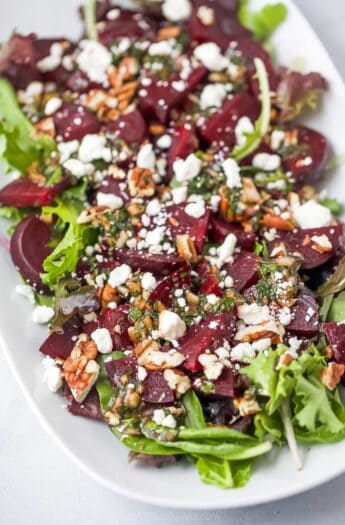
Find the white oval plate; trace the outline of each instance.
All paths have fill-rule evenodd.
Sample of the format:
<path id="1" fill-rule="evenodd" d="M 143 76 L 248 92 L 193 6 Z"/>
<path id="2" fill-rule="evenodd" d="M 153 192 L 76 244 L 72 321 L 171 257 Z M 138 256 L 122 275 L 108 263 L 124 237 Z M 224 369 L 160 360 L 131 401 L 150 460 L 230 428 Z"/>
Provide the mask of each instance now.
<path id="1" fill-rule="evenodd" d="M 0 341 L 14 374 L 28 401 L 44 426 L 64 450 L 86 473 L 111 490 L 143 502 L 163 506 L 190 509 L 215 509 L 240 507 L 271 501 L 305 491 L 345 472 L 345 442 L 327 446 L 316 446 L 303 453 L 304 471 L 297 472 L 287 450 L 276 450 L 256 463 L 252 478 L 246 487 L 238 490 L 222 490 L 201 483 L 194 468 L 188 464 L 168 467 L 159 470 L 127 462 L 127 450 L 117 441 L 103 424 L 72 416 L 63 408 L 62 397 L 50 394 L 42 381 L 41 357 L 37 350 L 47 331 L 31 323 L 31 306 L 15 294 L 15 284 L 19 281 L 7 252 L 0 247 L 1 277 L 0 312 Z M 335 153 L 339 155 L 345 152 L 344 132 L 345 112 L 345 86 L 324 48 L 308 23 L 290 0 L 284 0 L 289 10 L 288 20 L 277 32 L 274 38 L 279 63 L 290 65 L 297 57 L 305 58 L 305 69 L 320 71 L 329 80 L 330 88 L 321 112 L 309 119 L 309 123 L 325 133 L 332 143 Z M 77 35 L 81 32 L 74 10 L 81 0 L 37 0 L 30 2 L 11 0 L 6 7 L 6 12 L 0 20 L 0 30 L 1 40 L 8 37 L 9 28 L 16 27 L 21 31 L 36 31 L 43 35 Z M 344 170 L 339 170 L 327 184 L 330 194 L 337 195 L 345 194 Z M 266 2 L 259 0 L 255 4 L 260 5 Z M 6 226 L 2 223 L 1 228 L 3 233 Z"/>

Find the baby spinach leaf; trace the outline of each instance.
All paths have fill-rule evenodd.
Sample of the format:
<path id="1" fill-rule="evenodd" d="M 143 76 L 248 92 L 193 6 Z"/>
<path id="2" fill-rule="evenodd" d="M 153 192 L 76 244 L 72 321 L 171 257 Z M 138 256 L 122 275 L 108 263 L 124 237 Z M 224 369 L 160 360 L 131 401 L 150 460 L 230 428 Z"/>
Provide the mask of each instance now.
<path id="1" fill-rule="evenodd" d="M 331 301 L 327 314 L 327 318 L 326 316 L 327 321 L 334 321 L 339 322 L 345 320 L 345 291 L 341 291 L 335 298 L 333 295 L 324 297 L 326 301 L 329 297 Z"/>
<path id="2" fill-rule="evenodd" d="M 192 428 L 197 429 L 205 427 L 206 425 L 201 404 L 195 392 L 191 389 L 183 396 L 183 400 L 182 402 L 184 407 L 186 411 L 185 425 Z"/>

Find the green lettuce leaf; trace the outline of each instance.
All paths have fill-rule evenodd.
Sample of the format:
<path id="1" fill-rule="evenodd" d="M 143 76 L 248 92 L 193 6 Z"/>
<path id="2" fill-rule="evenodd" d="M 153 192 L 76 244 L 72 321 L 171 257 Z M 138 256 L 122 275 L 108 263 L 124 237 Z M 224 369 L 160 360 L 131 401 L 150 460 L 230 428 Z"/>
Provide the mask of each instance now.
<path id="1" fill-rule="evenodd" d="M 252 32 L 255 39 L 261 41 L 265 41 L 269 39 L 273 33 L 286 18 L 287 16 L 287 7 L 282 3 L 268 4 L 258 11 L 252 11 L 248 8 L 249 0 L 241 0 L 240 7 L 238 13 L 238 17 L 241 24 Z"/>
<path id="2" fill-rule="evenodd" d="M 86 32 L 88 39 L 93 40 L 97 40 L 98 37 L 97 32 L 96 8 L 97 0 L 87 0 L 86 4 L 84 8 L 85 23 L 86 27 Z"/>
<path id="3" fill-rule="evenodd" d="M 183 397 L 183 405 L 186 411 L 186 415 L 185 422 L 186 427 L 191 427 L 196 429 L 206 427 L 205 418 L 204 420 L 203 410 L 199 400 L 197 396 L 191 388 Z"/>
<path id="4" fill-rule="evenodd" d="M 45 134 L 34 138 L 34 129 L 32 125 L 21 110 L 18 104 L 15 91 L 9 81 L 0 77 L 0 157 L 4 164 L 7 171 L 11 169 L 16 169 L 22 173 L 34 162 L 40 162 L 44 157 L 52 152 L 56 147 L 55 141 Z"/>
<path id="5" fill-rule="evenodd" d="M 223 459 L 210 456 L 196 456 L 196 467 L 200 478 L 204 483 L 214 485 L 220 488 L 228 489 L 231 488 L 236 488 L 244 486 L 250 478 L 251 474 L 251 468 L 252 462 L 248 460 L 244 461 L 231 462 Z"/>
<path id="6" fill-rule="evenodd" d="M 324 301 L 331 297 L 331 302 L 328 310 L 326 320 L 330 322 L 331 321 L 341 322 L 345 320 L 345 291 L 342 291 L 334 297 L 332 296 L 326 296 Z"/>

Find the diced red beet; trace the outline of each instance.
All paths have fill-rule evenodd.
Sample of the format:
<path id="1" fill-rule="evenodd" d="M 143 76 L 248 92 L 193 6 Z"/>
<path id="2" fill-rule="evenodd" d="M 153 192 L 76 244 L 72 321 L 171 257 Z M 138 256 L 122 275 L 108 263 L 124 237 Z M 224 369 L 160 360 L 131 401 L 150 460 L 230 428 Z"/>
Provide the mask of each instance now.
<path id="1" fill-rule="evenodd" d="M 207 350 L 213 351 L 220 346 L 226 341 L 230 341 L 234 335 L 236 318 L 233 312 L 226 312 L 219 314 L 212 314 L 200 322 L 189 327 L 185 335 L 179 340 L 180 344 L 179 351 L 185 355 L 186 359 L 183 364 L 184 368 L 191 372 L 196 372 L 202 369 L 198 359 L 198 357 Z"/>
<path id="2" fill-rule="evenodd" d="M 174 161 L 178 158 L 185 159 L 189 154 L 193 153 L 198 149 L 199 141 L 196 135 L 196 130 L 194 124 L 187 123 L 183 123 L 175 129 L 172 138 L 172 143 L 168 153 L 168 165 L 171 172 Z"/>
<path id="3" fill-rule="evenodd" d="M 323 323 L 322 326 L 324 332 L 333 352 L 335 361 L 341 364 L 345 364 L 345 324 L 342 322 L 330 322 L 326 323 Z"/>
<path id="4" fill-rule="evenodd" d="M 236 394 L 236 376 L 234 370 L 230 368 L 225 368 L 220 376 L 214 383 L 215 388 L 214 395 L 222 397 L 229 397 L 234 398 Z"/>
<path id="5" fill-rule="evenodd" d="M 51 48 L 53 44 L 59 44 L 64 43 L 64 53 L 73 51 L 74 46 L 70 43 L 69 47 L 66 46 L 67 40 L 63 38 L 38 38 L 33 42 L 33 46 L 35 55 L 35 59 L 37 63 L 50 55 Z M 62 83 L 69 74 L 68 70 L 61 64 L 51 71 L 41 72 L 41 80 L 44 82 L 53 82 Z"/>
<path id="6" fill-rule="evenodd" d="M 66 90 L 70 90 L 74 93 L 80 94 L 89 92 L 92 89 L 102 89 L 101 85 L 91 81 L 83 71 L 77 69 L 68 76 L 65 81 L 64 86 Z"/>
<path id="7" fill-rule="evenodd" d="M 82 403 L 78 403 L 74 398 L 67 386 L 64 390 L 64 396 L 67 401 L 67 407 L 70 413 L 76 416 L 84 417 L 95 420 L 104 421 L 104 418 L 101 409 L 98 394 L 95 388 L 92 389 L 86 398 Z"/>
<path id="8" fill-rule="evenodd" d="M 283 160 L 283 166 L 286 171 L 291 171 L 297 185 L 302 185 L 311 180 L 316 180 L 321 175 L 329 157 L 330 149 L 328 141 L 321 133 L 309 128 L 301 126 L 295 126 L 289 129 L 297 130 L 297 144 L 298 148 L 303 148 L 307 151 L 299 154 L 291 154 Z"/>
<path id="9" fill-rule="evenodd" d="M 151 272 L 158 275 L 167 275 L 171 272 L 176 270 L 185 264 L 185 260 L 174 254 L 151 254 L 147 252 L 134 250 L 116 249 L 113 254 L 114 260 L 123 264 L 125 263 L 131 266 L 133 270 L 140 270 L 144 272 Z"/>
<path id="10" fill-rule="evenodd" d="M 212 294 L 216 295 L 216 296 L 220 297 L 222 296 L 222 292 L 220 287 L 219 286 L 219 282 L 215 275 L 211 273 L 210 273 L 205 276 L 205 277 L 198 291 L 198 293 L 207 295 Z"/>
<path id="11" fill-rule="evenodd" d="M 320 329 L 318 310 L 318 306 L 315 297 L 309 293 L 302 292 L 301 296 L 298 299 L 296 304 L 292 307 L 291 312 L 293 316 L 292 322 L 285 328 L 290 332 L 300 337 L 312 337 L 318 334 Z"/>
<path id="12" fill-rule="evenodd" d="M 121 37 L 136 38 L 140 38 L 145 37 L 146 40 L 153 40 L 156 26 L 152 19 L 148 17 L 144 17 L 141 13 L 122 9 L 120 14 L 116 19 L 104 21 L 102 26 L 98 32 L 98 38 L 101 43 L 106 46 L 109 46 Z"/>
<path id="13" fill-rule="evenodd" d="M 57 136 L 61 136 L 66 141 L 70 141 L 75 139 L 79 140 L 88 134 L 98 133 L 100 129 L 101 125 L 95 114 L 80 104 L 66 101 L 59 111 L 56 112 L 53 117 Z"/>
<path id="14" fill-rule="evenodd" d="M 133 344 L 128 335 L 128 330 L 133 324 L 129 318 L 129 305 L 126 304 L 118 306 L 115 310 L 108 309 L 99 316 L 99 324 L 101 328 L 107 328 L 109 331 L 113 340 L 114 350 L 122 351 L 133 346 Z"/>
<path id="15" fill-rule="evenodd" d="M 150 294 L 150 302 L 153 303 L 159 301 L 163 303 L 166 307 L 170 307 L 172 304 L 175 290 L 178 289 L 190 288 L 191 285 L 190 266 L 187 264 L 184 266 L 172 273 L 163 278 L 163 279 Z"/>
<path id="16" fill-rule="evenodd" d="M 32 33 L 26 36 L 22 36 L 18 34 L 13 33 L 9 40 L 8 40 L 1 49 L 0 56 L 0 75 L 4 76 L 10 80 L 16 89 L 25 89 L 30 82 L 40 79 L 40 73 L 37 68 L 33 44 L 36 39 L 36 35 Z"/>
<path id="17" fill-rule="evenodd" d="M 213 242 L 218 243 L 223 243 L 228 234 L 232 233 L 236 236 L 237 240 L 237 245 L 241 247 L 243 250 L 250 251 L 253 249 L 257 238 L 254 232 L 245 232 L 242 227 L 238 224 L 230 222 L 222 218 L 212 214 L 210 224 L 210 236 Z"/>
<path id="18" fill-rule="evenodd" d="M 233 278 L 234 283 L 234 287 L 239 293 L 246 289 L 250 287 L 258 281 L 259 258 L 254 254 L 250 252 L 241 252 L 234 260 L 233 264 L 228 264 L 225 268 L 229 276 Z"/>
<path id="19" fill-rule="evenodd" d="M 166 225 L 168 230 L 174 239 L 178 235 L 185 234 L 189 235 L 193 240 L 197 251 L 201 253 L 205 242 L 207 238 L 208 231 L 211 214 L 210 210 L 206 210 L 206 213 L 201 217 L 197 219 L 189 215 L 185 211 L 186 204 L 178 204 L 167 207 L 167 211 L 168 217 Z M 171 223 L 171 218 L 176 220 L 172 222 Z"/>
<path id="20" fill-rule="evenodd" d="M 148 372 L 148 373 L 144 381 L 143 380 L 144 392 L 142 398 L 143 401 L 147 403 L 154 403 L 165 404 L 174 402 L 174 392 L 169 386 L 165 379 L 162 373 L 157 371 Z"/>
<path id="21" fill-rule="evenodd" d="M 134 144 L 139 145 L 141 144 L 146 136 L 146 124 L 139 110 L 135 110 L 127 114 L 123 115 L 118 119 L 110 121 L 105 124 L 104 128 L 104 132 L 113 134 L 116 140 L 123 140 L 129 146 Z"/>
<path id="22" fill-rule="evenodd" d="M 13 181 L 0 190 L 0 205 L 21 208 L 46 206 L 52 203 L 55 198 L 70 185 L 70 177 L 63 177 L 59 183 L 48 187 L 38 185 L 27 177 L 23 176 Z"/>
<path id="23" fill-rule="evenodd" d="M 117 389 L 123 387 L 123 382 L 120 380 L 123 375 L 127 375 L 130 382 L 135 382 L 137 379 L 137 362 L 135 356 L 131 355 L 120 359 L 114 359 L 105 363 L 105 367 L 110 380 Z"/>
<path id="24" fill-rule="evenodd" d="M 126 191 L 121 188 L 123 181 L 116 179 L 110 175 L 105 176 L 100 187 L 92 193 L 95 199 L 98 193 L 112 194 L 117 196 L 121 198 L 126 205 L 130 200 L 130 198 Z"/>
<path id="25" fill-rule="evenodd" d="M 54 332 L 50 334 L 40 347 L 39 351 L 43 354 L 48 356 L 54 359 L 59 358 L 65 360 L 70 354 L 75 344 L 75 338 L 82 332 L 80 320 L 76 319 L 72 319 L 66 323 L 63 327 L 63 332 Z"/>
<path id="26" fill-rule="evenodd" d="M 234 2 L 215 2 L 211 0 L 196 0 L 193 4 L 193 10 L 189 22 L 189 29 L 192 40 L 199 42 L 216 42 L 224 51 L 233 38 L 240 35 L 250 35 L 250 32 L 241 25 L 234 14 Z M 201 6 L 209 7 L 214 12 L 214 22 L 210 24 L 206 25 L 201 21 L 198 13 Z"/>
<path id="27" fill-rule="evenodd" d="M 20 272 L 22 276 L 39 290 L 47 292 L 47 288 L 42 283 L 40 275 L 43 271 L 43 263 L 45 259 L 52 251 L 48 246 L 51 236 L 51 231 L 50 227 L 36 216 L 28 216 L 18 224 L 12 236 L 10 244 L 10 250 L 12 259 L 15 266 Z"/>
<path id="28" fill-rule="evenodd" d="M 93 321 L 85 322 L 82 324 L 82 327 L 81 332 L 87 334 L 90 338 L 93 331 L 100 327 L 99 321 L 98 317 L 97 320 Z"/>
<path id="29" fill-rule="evenodd" d="M 299 254 L 302 260 L 302 268 L 308 270 L 316 268 L 324 264 L 333 257 L 338 249 L 343 246 L 344 242 L 343 236 L 344 234 L 344 228 L 342 224 L 334 226 L 306 229 L 299 229 L 289 232 L 284 232 L 280 231 L 275 240 L 269 243 L 268 244 L 270 250 L 282 242 L 289 253 L 295 254 Z M 326 235 L 332 244 L 332 250 L 322 253 L 313 248 L 314 244 L 311 238 L 314 236 L 320 236 L 322 235 Z"/>
<path id="30" fill-rule="evenodd" d="M 147 85 L 147 82 L 142 83 L 139 92 L 139 108 L 145 117 L 149 119 L 156 120 L 164 124 L 168 121 L 171 109 L 179 108 L 190 92 L 192 92 L 205 75 L 207 71 L 204 67 L 197 67 L 190 75 L 186 81 L 182 81 L 178 75 L 172 74 L 165 83 L 157 77 L 152 76 L 148 77 L 151 81 L 150 85 Z M 179 83 L 184 82 L 185 86 L 183 90 L 174 88 L 175 82 Z"/>
<path id="31" fill-rule="evenodd" d="M 250 120 L 255 121 L 259 115 L 260 107 L 257 101 L 250 95 L 246 92 L 241 92 L 226 100 L 222 107 L 215 113 L 210 116 L 199 128 L 199 132 L 205 141 L 210 144 L 213 143 L 222 147 L 225 146 L 232 148 L 235 144 L 235 128 L 238 121 L 241 117 L 246 116 L 250 118 Z"/>

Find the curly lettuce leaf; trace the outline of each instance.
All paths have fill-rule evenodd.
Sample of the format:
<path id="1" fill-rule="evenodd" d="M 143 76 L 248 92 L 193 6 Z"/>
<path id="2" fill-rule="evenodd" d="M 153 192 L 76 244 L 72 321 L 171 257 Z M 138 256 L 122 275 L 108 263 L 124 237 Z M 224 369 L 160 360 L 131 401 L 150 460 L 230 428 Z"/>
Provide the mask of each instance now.
<path id="1" fill-rule="evenodd" d="M 40 162 L 43 158 L 54 150 L 56 146 L 55 141 L 46 135 L 41 135 L 35 138 L 35 131 L 32 125 L 21 110 L 18 104 L 15 92 L 10 82 L 4 78 L 0 78 L 0 156 L 5 166 L 5 170 L 15 169 L 22 173 L 34 162 Z"/>
<path id="2" fill-rule="evenodd" d="M 263 42 L 268 40 L 281 23 L 283 23 L 287 16 L 288 12 L 286 6 L 282 3 L 268 4 L 258 11 L 252 11 L 248 8 L 249 0 L 241 0 L 238 12 L 238 17 L 241 24 L 252 32 L 255 39 Z"/>
<path id="3" fill-rule="evenodd" d="M 249 481 L 251 474 L 251 468 L 252 462 L 248 460 L 246 461 L 231 462 L 223 459 L 210 456 L 203 456 L 197 457 L 196 455 L 196 467 L 200 478 L 204 483 L 214 485 L 220 488 L 228 489 L 231 488 L 238 488 L 244 486 Z"/>

